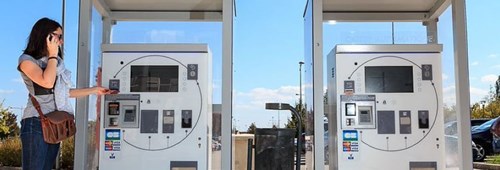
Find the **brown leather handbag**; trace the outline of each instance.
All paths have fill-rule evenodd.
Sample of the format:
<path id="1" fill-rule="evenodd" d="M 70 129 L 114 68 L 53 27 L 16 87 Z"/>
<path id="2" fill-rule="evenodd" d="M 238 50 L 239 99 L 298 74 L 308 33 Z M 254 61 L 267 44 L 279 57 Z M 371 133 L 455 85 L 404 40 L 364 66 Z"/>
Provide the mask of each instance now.
<path id="1" fill-rule="evenodd" d="M 48 113 L 44 115 L 40 107 L 40 105 L 34 97 L 30 94 L 30 98 L 38 113 L 41 121 L 43 137 L 45 142 L 52 144 L 56 144 L 72 136 L 76 133 L 76 128 L 74 119 L 74 115 L 68 113 L 64 111 L 58 111 L 58 110 Z"/>

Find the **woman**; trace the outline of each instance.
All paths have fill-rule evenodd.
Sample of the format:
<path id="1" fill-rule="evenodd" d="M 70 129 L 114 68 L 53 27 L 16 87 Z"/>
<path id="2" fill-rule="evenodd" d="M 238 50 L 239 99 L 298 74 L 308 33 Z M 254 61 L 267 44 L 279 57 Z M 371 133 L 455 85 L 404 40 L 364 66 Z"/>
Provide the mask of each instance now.
<path id="1" fill-rule="evenodd" d="M 24 52 L 20 57 L 18 68 L 29 92 L 40 104 L 41 109 L 44 114 L 57 110 L 65 111 L 70 113 L 74 112 L 69 100 L 70 97 L 74 98 L 87 96 L 91 94 L 101 95 L 110 93 L 110 90 L 100 87 L 96 87 L 80 89 L 70 89 L 71 85 L 71 72 L 65 68 L 60 47 L 63 43 L 63 34 L 61 25 L 55 21 L 47 18 L 42 18 L 35 23 L 29 36 L 28 43 Z M 38 113 L 29 98 L 27 105 L 24 111 L 21 123 L 22 159 L 22 165 L 24 170 L 47 170 L 52 169 L 59 150 L 59 144 L 48 144 L 43 139 L 42 128 Z"/>

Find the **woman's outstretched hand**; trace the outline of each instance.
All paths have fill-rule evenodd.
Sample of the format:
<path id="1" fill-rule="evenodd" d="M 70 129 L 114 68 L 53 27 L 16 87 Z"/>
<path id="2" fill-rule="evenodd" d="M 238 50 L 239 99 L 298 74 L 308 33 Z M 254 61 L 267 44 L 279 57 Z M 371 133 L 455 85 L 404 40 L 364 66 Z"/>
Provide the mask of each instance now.
<path id="1" fill-rule="evenodd" d="M 112 94 L 116 94 L 119 92 L 115 90 L 111 90 L 103 87 L 97 86 L 95 87 L 93 87 L 94 93 L 98 95 Z"/>

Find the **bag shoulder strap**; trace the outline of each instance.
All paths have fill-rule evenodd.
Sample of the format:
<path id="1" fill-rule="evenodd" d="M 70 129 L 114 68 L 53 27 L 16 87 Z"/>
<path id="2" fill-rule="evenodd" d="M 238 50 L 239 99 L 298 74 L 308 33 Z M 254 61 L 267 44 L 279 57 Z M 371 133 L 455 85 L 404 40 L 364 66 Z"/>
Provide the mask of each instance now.
<path id="1" fill-rule="evenodd" d="M 30 94 L 29 95 L 29 96 L 35 108 L 39 114 L 40 118 L 43 118 L 44 116 L 43 112 L 42 111 L 40 105 L 36 99 Z"/>

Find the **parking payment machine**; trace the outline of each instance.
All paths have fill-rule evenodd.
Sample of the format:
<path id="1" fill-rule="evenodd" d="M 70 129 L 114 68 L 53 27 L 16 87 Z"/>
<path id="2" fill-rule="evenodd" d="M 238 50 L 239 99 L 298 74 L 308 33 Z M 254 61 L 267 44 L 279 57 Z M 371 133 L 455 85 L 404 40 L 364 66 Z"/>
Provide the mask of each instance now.
<path id="1" fill-rule="evenodd" d="M 118 90 L 119 94 L 106 95 L 101 103 L 99 162 L 99 169 L 123 169 L 136 170 L 140 169 L 201 170 L 210 169 L 211 159 L 212 87 L 212 72 L 211 54 L 207 45 L 197 44 L 172 44 L 168 45 L 150 44 L 104 44 L 102 51 L 102 82 L 104 87 L 108 87 L 113 90 Z"/>
<path id="2" fill-rule="evenodd" d="M 336 140 L 329 141 L 330 149 L 330 167 L 341 170 L 384 170 L 391 169 L 406 170 L 441 170 L 445 168 L 445 156 L 442 102 L 441 57 L 442 45 L 338 45 L 328 56 L 327 71 L 328 81 L 330 116 L 329 122 L 330 136 L 336 136 Z"/>

